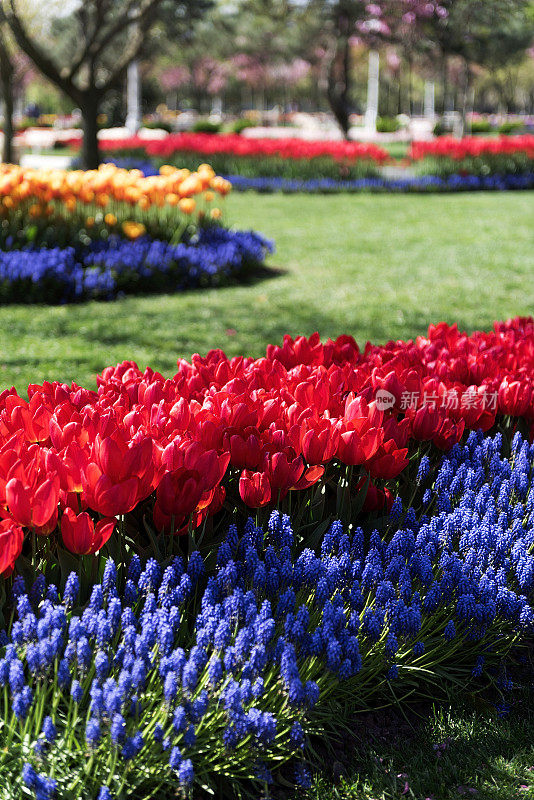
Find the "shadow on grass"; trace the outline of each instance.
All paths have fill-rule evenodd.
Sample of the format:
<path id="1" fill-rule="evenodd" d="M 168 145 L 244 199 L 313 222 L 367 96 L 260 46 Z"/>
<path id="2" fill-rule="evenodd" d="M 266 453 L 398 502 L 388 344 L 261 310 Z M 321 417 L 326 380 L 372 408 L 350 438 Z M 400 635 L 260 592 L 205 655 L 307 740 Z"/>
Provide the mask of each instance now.
<path id="1" fill-rule="evenodd" d="M 466 697 L 460 702 L 438 706 L 426 705 L 412 706 L 404 716 L 395 709 L 355 716 L 350 729 L 328 747 L 319 747 L 321 775 L 306 796 L 310 800 L 388 800 L 405 797 L 415 800 L 459 800 L 470 797 L 474 800 L 516 800 L 534 797 L 534 693 L 524 690 L 508 718 L 499 718 L 495 707 L 476 698 Z"/>
<path id="2" fill-rule="evenodd" d="M 254 285 L 277 278 L 282 277 L 288 274 L 289 270 L 285 268 L 272 266 L 264 264 L 244 273 L 235 279 L 234 285 L 241 285 L 250 286 Z M 226 285 L 232 285 L 231 283 Z"/>

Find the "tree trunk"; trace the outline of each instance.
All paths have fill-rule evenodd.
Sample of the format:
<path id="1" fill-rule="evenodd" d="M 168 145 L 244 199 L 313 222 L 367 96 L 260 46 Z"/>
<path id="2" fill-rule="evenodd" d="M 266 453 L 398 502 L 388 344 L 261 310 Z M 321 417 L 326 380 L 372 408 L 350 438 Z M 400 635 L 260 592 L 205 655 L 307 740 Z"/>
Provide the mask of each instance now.
<path id="1" fill-rule="evenodd" d="M 408 75 L 408 116 L 412 117 L 413 111 L 413 59 L 411 53 L 407 53 Z"/>
<path id="2" fill-rule="evenodd" d="M 327 80 L 327 98 L 332 112 L 345 138 L 348 138 L 349 123 L 350 67 L 350 48 L 348 30 L 339 37 L 329 66 Z M 339 23 L 341 29 L 344 23 Z"/>
<path id="3" fill-rule="evenodd" d="M 2 74 L 1 78 L 3 102 L 4 102 L 4 115 L 2 159 L 3 163 L 13 163 L 13 88 L 11 79 L 6 79 L 6 75 Z"/>
<path id="4" fill-rule="evenodd" d="M 460 129 L 460 138 L 465 135 L 467 127 L 467 116 L 469 109 L 471 82 L 471 72 L 469 64 L 465 59 L 464 64 L 464 80 L 462 98 Z"/>
<path id="5" fill-rule="evenodd" d="M 7 84 L 2 80 L 2 91 L 4 103 L 4 126 L 3 131 L 4 135 L 2 153 L 2 161 L 5 163 L 13 163 L 13 104 L 12 83 Z"/>
<path id="6" fill-rule="evenodd" d="M 449 101 L 449 86 L 448 65 L 448 61 L 446 56 L 444 55 L 442 59 L 442 96 L 441 111 L 443 116 L 448 111 Z"/>
<path id="7" fill-rule="evenodd" d="M 5 163 L 13 163 L 13 108 L 14 104 L 13 93 L 13 67 L 2 36 L 0 34 L 0 83 L 4 107 L 4 118 L 2 160 Z"/>
<path id="8" fill-rule="evenodd" d="M 98 114 L 98 96 L 91 94 L 84 101 L 80 106 L 82 116 L 83 134 L 82 163 L 84 169 L 97 169 L 100 163 L 100 157 L 98 141 L 98 124 L 97 120 Z"/>

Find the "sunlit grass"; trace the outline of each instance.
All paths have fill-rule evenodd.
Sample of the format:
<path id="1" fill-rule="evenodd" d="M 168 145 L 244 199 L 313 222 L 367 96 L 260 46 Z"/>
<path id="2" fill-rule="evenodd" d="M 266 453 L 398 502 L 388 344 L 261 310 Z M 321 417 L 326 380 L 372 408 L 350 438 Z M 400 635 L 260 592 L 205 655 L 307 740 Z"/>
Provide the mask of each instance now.
<path id="1" fill-rule="evenodd" d="M 237 227 L 257 229 L 276 241 L 277 253 L 268 260 L 273 274 L 250 284 L 171 295 L 126 298 L 113 303 L 90 303 L 66 306 L 8 306 L 0 309 L 0 386 L 14 385 L 23 392 L 29 383 L 55 379 L 95 386 L 95 375 L 106 366 L 128 358 L 172 375 L 178 357 L 219 347 L 231 354 L 262 355 L 267 343 L 281 341 L 284 333 L 309 335 L 317 329 L 324 338 L 350 332 L 363 345 L 368 338 L 376 342 L 425 334 L 429 322 L 456 321 L 463 329 L 490 328 L 494 319 L 529 313 L 534 309 L 532 207 L 532 194 L 524 192 L 418 196 L 346 195 L 329 196 L 236 194 L 227 200 L 227 219 Z"/>

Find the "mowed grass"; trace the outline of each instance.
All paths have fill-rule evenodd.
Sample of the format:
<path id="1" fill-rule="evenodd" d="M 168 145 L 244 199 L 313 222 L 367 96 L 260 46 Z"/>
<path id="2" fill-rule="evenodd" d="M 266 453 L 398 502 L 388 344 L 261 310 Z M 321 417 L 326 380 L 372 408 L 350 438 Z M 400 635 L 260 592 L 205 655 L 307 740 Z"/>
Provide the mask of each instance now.
<path id="1" fill-rule="evenodd" d="M 58 306 L 9 306 L 0 308 L 0 387 L 14 385 L 23 393 L 29 383 L 55 379 L 94 387 L 96 374 L 108 365 L 130 359 L 172 375 L 178 358 L 222 347 L 228 354 L 262 355 L 268 342 L 281 342 L 284 333 L 309 335 L 317 329 L 324 338 L 350 333 L 362 344 L 369 339 L 377 343 L 424 334 L 429 322 L 457 322 L 462 329 L 490 328 L 494 319 L 531 313 L 534 307 L 533 195 L 528 193 L 487 193 L 413 196 L 403 195 L 266 196 L 248 193 L 227 198 L 226 219 L 237 227 L 255 229 L 276 240 L 277 253 L 269 259 L 270 274 L 248 284 L 182 294 L 126 298 L 116 302 Z"/>
<path id="2" fill-rule="evenodd" d="M 312 789 L 306 793 L 306 800 L 446 800 L 517 800 L 534 797 L 534 717 L 531 694 L 523 693 L 522 708 L 515 709 L 507 719 L 498 718 L 495 709 L 479 700 L 475 703 L 467 698 L 442 706 L 421 708 L 416 715 L 408 711 L 406 717 L 395 711 L 377 712 L 356 721 L 349 746 L 338 743 L 325 761 L 329 766 L 316 776 Z"/>
<path id="3" fill-rule="evenodd" d="M 407 156 L 410 146 L 407 142 L 392 142 L 390 143 L 380 143 L 380 146 L 387 151 L 392 158 L 397 159 L 403 159 Z"/>

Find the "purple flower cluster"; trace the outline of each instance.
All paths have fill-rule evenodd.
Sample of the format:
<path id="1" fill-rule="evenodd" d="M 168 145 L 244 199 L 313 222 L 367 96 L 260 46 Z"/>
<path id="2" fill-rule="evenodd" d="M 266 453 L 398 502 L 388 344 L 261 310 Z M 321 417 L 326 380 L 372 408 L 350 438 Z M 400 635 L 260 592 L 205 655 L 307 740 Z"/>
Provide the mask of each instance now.
<path id="1" fill-rule="evenodd" d="M 232 184 L 233 190 L 238 192 L 251 191 L 262 193 L 275 193 L 279 192 L 289 194 L 299 193 L 328 194 L 345 192 L 354 193 L 360 192 L 405 193 L 477 191 L 505 191 L 530 189 L 534 187 L 534 173 L 510 173 L 486 175 L 466 175 L 454 174 L 447 176 L 425 175 L 402 178 L 368 177 L 353 179 L 318 178 L 309 180 L 275 177 L 250 177 L 239 175 L 226 176 Z"/>
<path id="2" fill-rule="evenodd" d="M 214 573 L 208 576 L 195 606 L 194 591 L 204 572 L 200 553 L 192 553 L 187 566 L 177 557 L 164 569 L 151 559 L 143 570 L 137 557 L 132 560 L 123 592 L 118 593 L 116 567 L 110 560 L 83 613 L 74 614 L 79 589 L 76 575 L 69 578 L 60 603 L 57 589 L 38 579 L 28 595 L 20 578 L 15 581 L 16 620 L 0 653 L 0 720 L 10 720 L 12 713 L 34 741 L 30 760 L 21 742 L 19 775 L 40 800 L 61 794 L 63 776 L 78 776 L 92 796 L 109 799 L 127 764 L 131 790 L 141 790 L 147 780 L 186 790 L 196 781 L 205 786 L 216 776 L 270 778 L 270 768 L 305 750 L 309 735 L 319 729 L 332 701 L 348 711 L 390 690 L 391 681 L 431 679 L 436 664 L 440 665 L 435 675 L 474 680 L 498 665 L 513 641 L 532 634 L 534 612 L 530 600 L 534 586 L 534 488 L 532 481 L 534 446 L 516 434 L 510 455 L 505 455 L 501 434 L 487 439 L 478 431 L 445 456 L 432 484 L 430 465 L 423 461 L 417 478 L 427 511 L 422 515 L 396 501 L 386 531 L 367 534 L 360 528 L 348 532 L 336 521 L 324 534 L 318 552 L 304 546 L 292 529 L 290 518 L 273 511 L 266 531 L 249 520 L 240 534 L 234 525 L 219 548 Z M 306 766 L 299 764 L 296 779 L 301 786 L 310 779 Z M 47 776 L 48 765 L 61 758 L 64 767 Z M 9 769 L 18 739 L 11 733 Z M 90 775 L 79 753 L 90 753 Z M 80 743 L 76 749 L 65 746 L 73 735 Z M 5 768 L 0 750 L 0 775 Z"/>
<path id="3" fill-rule="evenodd" d="M 253 231 L 233 231 L 217 226 L 200 229 L 192 238 L 177 245 L 145 236 L 132 242 L 112 235 L 107 241 L 95 241 L 84 247 L 47 248 L 25 247 L 19 250 L 0 251 L 0 303 L 19 302 L 25 303 L 38 302 L 62 303 L 91 299 L 111 300 L 120 293 L 178 292 L 190 288 L 217 285 L 263 262 L 267 254 L 275 250 L 272 243 Z"/>

